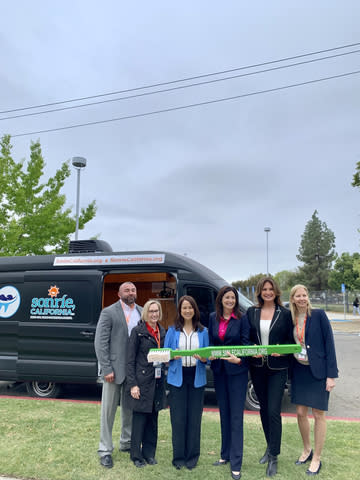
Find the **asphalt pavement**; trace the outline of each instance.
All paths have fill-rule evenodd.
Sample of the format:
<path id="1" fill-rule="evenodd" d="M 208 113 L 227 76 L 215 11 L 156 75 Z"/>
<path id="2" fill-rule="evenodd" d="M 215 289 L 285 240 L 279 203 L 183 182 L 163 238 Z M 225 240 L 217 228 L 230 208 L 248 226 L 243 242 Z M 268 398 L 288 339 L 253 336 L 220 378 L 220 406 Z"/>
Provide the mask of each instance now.
<path id="1" fill-rule="evenodd" d="M 332 328 L 334 332 L 348 333 L 357 334 L 360 336 L 360 315 L 355 315 L 347 313 L 341 312 L 342 313 L 334 312 L 326 312 L 329 319 L 331 323 Z"/>

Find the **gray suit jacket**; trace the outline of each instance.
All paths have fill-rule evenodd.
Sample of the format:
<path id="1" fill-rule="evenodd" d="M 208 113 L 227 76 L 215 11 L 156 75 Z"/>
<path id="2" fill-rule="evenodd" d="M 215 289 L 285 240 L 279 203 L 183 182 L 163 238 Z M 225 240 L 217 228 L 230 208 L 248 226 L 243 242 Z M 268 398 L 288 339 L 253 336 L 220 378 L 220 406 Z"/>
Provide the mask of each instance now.
<path id="1" fill-rule="evenodd" d="M 126 373 L 127 357 L 129 340 L 128 329 L 125 316 L 119 299 L 119 301 L 103 309 L 100 315 L 96 330 L 95 339 L 95 350 L 98 361 L 101 376 L 103 377 L 113 372 L 115 375 L 115 383 L 120 384 L 124 382 Z M 137 309 L 141 315 L 142 307 L 136 305 Z"/>

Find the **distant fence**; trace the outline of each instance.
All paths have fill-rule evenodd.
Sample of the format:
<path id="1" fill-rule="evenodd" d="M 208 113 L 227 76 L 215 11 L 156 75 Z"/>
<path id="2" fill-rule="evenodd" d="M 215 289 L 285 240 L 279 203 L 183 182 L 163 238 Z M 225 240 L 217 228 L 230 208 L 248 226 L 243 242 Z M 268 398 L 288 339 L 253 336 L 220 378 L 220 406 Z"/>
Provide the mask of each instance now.
<path id="1" fill-rule="evenodd" d="M 330 291 L 311 291 L 310 294 L 310 300 L 313 305 L 322 308 L 326 310 L 332 310 L 336 311 L 343 310 L 345 305 L 345 309 L 348 313 L 353 311 L 353 302 L 356 296 L 360 297 L 360 292 L 348 292 L 342 293 Z"/>
<path id="2" fill-rule="evenodd" d="M 329 291 L 313 291 L 309 292 L 310 301 L 313 306 L 319 308 L 329 311 L 343 311 L 345 302 L 345 311 L 349 313 L 353 311 L 353 302 L 356 296 L 360 299 L 360 292 L 352 292 L 346 291 L 345 294 L 327 290 Z M 255 295 L 255 287 L 249 287 L 240 291 L 256 304 L 257 302 Z M 288 302 L 290 291 L 282 292 L 281 298 L 282 302 Z"/>

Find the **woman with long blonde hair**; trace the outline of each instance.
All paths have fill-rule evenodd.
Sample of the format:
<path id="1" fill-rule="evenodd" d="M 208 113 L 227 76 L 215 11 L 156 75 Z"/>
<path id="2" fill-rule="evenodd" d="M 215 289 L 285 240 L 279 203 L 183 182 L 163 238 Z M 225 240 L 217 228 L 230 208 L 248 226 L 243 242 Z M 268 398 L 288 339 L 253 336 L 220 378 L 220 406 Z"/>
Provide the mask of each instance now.
<path id="1" fill-rule="evenodd" d="M 158 463 L 155 457 L 158 435 L 158 414 L 160 410 L 166 407 L 165 384 L 165 376 L 164 365 L 160 364 L 156 365 L 148 362 L 147 356 L 150 349 L 164 347 L 165 330 L 160 324 L 162 317 L 161 304 L 155 300 L 149 300 L 144 305 L 141 316 L 141 321 L 133 329 L 130 336 L 128 354 L 126 388 L 125 400 L 129 408 L 133 411 L 131 440 L 130 457 L 136 467 L 141 468 L 147 465 L 154 465 Z"/>
<path id="2" fill-rule="evenodd" d="M 330 323 L 324 311 L 312 308 L 309 298 L 308 290 L 304 285 L 298 284 L 291 289 L 290 296 L 290 308 L 294 327 L 293 332 L 295 341 L 302 346 L 302 351 L 294 355 L 295 359 L 292 370 L 292 377 L 291 400 L 296 406 L 298 424 L 303 443 L 303 450 L 295 465 L 302 465 L 310 461 L 309 467 L 305 473 L 310 476 L 317 475 L 320 471 L 322 464 L 320 459 L 326 435 L 326 422 L 325 413 L 328 409 L 329 394 L 335 386 L 334 379 L 338 377 L 338 373 L 333 335 Z M 307 411 L 311 406 L 314 419 L 314 451 L 311 447 L 310 434 L 310 425 Z"/>

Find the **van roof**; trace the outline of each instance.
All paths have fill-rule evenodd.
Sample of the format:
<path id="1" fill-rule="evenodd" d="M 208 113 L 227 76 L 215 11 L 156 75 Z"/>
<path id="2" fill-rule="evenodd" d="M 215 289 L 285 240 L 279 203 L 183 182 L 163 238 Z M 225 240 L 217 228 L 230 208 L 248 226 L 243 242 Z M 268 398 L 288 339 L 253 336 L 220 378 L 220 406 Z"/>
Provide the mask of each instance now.
<path id="1" fill-rule="evenodd" d="M 155 271 L 159 269 L 159 265 L 163 265 L 163 269 L 167 271 L 176 270 L 181 270 L 185 272 L 196 272 L 199 277 L 216 280 L 223 285 L 227 283 L 224 279 L 208 268 L 196 261 L 184 255 L 162 251 L 146 250 L 148 251 L 133 251 L 102 253 L 85 253 L 71 254 L 26 256 L 0 257 L 0 271 L 5 272 L 35 271 L 54 270 L 80 270 L 94 269 L 106 271 L 120 270 L 125 272 L 130 270 L 134 272 L 146 269 L 146 271 Z"/>

